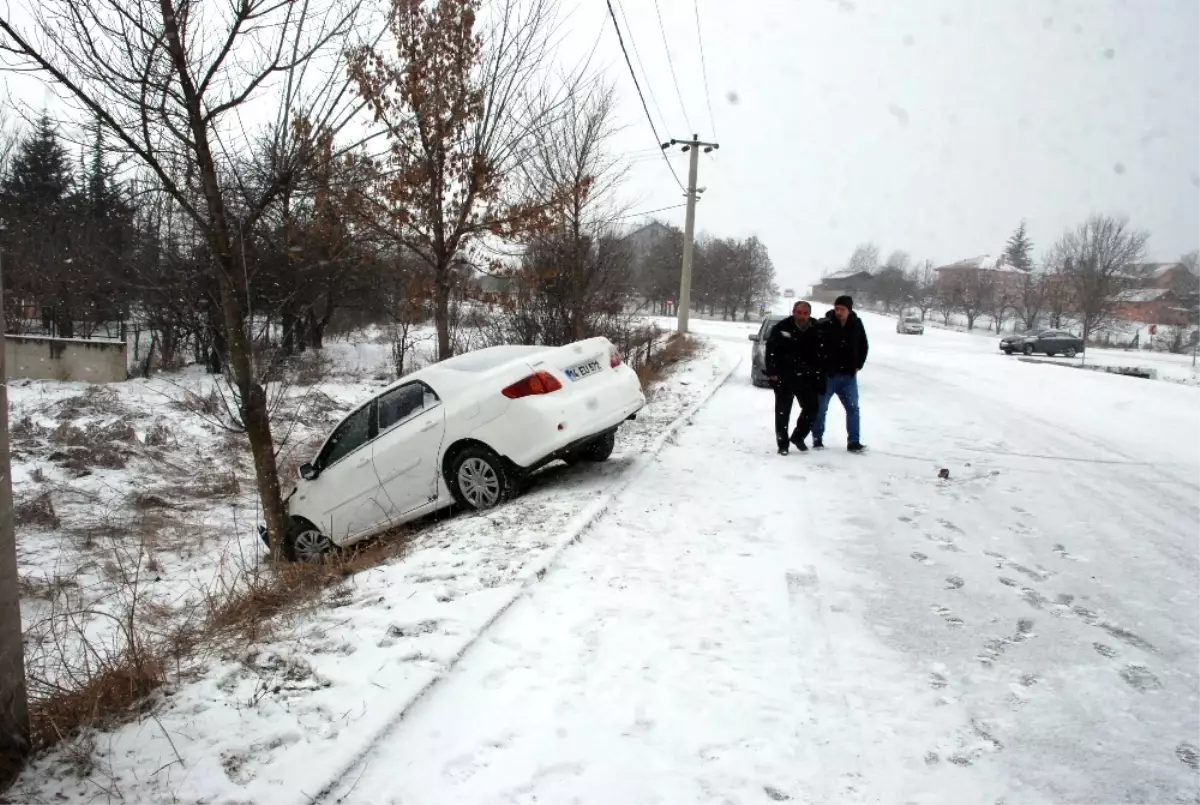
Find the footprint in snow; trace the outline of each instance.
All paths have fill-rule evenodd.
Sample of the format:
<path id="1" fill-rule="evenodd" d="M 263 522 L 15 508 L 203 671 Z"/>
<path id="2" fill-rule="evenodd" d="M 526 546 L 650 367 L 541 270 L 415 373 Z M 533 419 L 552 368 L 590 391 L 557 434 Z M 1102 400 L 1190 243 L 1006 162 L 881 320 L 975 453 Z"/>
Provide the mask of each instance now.
<path id="1" fill-rule="evenodd" d="M 1143 664 L 1130 662 L 1119 673 L 1123 680 L 1136 690 L 1144 692 L 1150 690 L 1156 690 L 1162 687 L 1161 681 L 1152 671 Z"/>
<path id="2" fill-rule="evenodd" d="M 1183 742 L 1178 745 L 1175 751 L 1177 758 L 1194 770 L 1200 770 L 1200 750 L 1194 745 L 1187 742 Z"/>
<path id="3" fill-rule="evenodd" d="M 946 577 L 947 589 L 955 590 L 960 589 L 964 586 L 965 582 L 961 577 L 955 576 Z"/>
<path id="4" fill-rule="evenodd" d="M 963 626 L 963 620 L 954 615 L 950 609 L 939 605 L 932 605 L 931 609 L 941 617 L 951 627 L 959 627 Z"/>
<path id="5" fill-rule="evenodd" d="M 1115 649 L 1105 644 L 1097 642 L 1093 642 L 1092 645 L 1095 651 L 1102 656 L 1109 659 L 1114 658 L 1120 653 Z"/>
<path id="6" fill-rule="evenodd" d="M 910 553 L 911 558 L 926 565 L 931 565 L 935 563 L 927 557 L 928 556 L 918 551 Z"/>

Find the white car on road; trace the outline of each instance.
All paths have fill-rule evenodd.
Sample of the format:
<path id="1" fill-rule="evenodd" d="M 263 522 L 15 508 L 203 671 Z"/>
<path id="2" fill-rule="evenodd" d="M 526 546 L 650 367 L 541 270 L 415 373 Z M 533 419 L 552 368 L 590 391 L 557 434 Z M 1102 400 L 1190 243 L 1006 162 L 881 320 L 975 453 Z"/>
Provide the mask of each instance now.
<path id="1" fill-rule="evenodd" d="M 475 510 L 491 508 L 516 493 L 524 476 L 552 461 L 605 461 L 612 452 L 618 427 L 646 405 L 639 379 L 607 338 L 594 338 L 559 347 L 513 345 L 493 347 L 457 356 L 404 377 L 346 416 L 333 430 L 313 460 L 300 467 L 300 480 L 285 502 L 289 526 L 283 546 L 287 558 L 304 562 L 456 503 Z"/>

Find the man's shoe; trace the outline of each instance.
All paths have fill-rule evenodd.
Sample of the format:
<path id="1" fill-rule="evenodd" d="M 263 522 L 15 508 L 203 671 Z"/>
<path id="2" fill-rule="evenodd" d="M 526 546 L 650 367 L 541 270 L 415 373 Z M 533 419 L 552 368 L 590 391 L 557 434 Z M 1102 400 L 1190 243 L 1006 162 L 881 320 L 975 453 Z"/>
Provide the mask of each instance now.
<path id="1" fill-rule="evenodd" d="M 787 445 L 782 445 L 778 447 L 778 455 L 785 456 L 789 455 L 789 449 Z"/>
<path id="2" fill-rule="evenodd" d="M 789 440 L 791 445 L 795 446 L 798 451 L 803 452 L 807 452 L 808 448 L 803 439 L 793 435 Z"/>
<path id="3" fill-rule="evenodd" d="M 823 440 L 819 438 L 814 438 L 812 447 L 815 449 L 824 449 Z"/>
<path id="4" fill-rule="evenodd" d="M 847 450 L 853 453 L 857 453 L 865 451 L 865 446 L 858 442 L 852 442 L 847 445 Z"/>

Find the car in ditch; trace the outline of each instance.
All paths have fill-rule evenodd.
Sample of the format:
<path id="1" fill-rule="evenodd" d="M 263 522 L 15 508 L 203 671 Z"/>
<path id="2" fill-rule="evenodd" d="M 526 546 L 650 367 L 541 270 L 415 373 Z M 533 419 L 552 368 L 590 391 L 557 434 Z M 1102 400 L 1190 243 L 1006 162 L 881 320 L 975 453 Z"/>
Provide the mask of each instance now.
<path id="1" fill-rule="evenodd" d="M 771 314 L 763 318 L 758 331 L 749 335 L 749 340 L 753 342 L 751 368 L 751 382 L 753 386 L 762 388 L 770 385 L 765 373 L 765 364 L 766 342 L 773 327 L 779 322 L 788 317 L 786 314 Z"/>
<path id="2" fill-rule="evenodd" d="M 559 347 L 515 345 L 498 346 L 465 353 L 417 371 L 393 383 L 343 418 L 333 429 L 313 459 L 299 467 L 300 478 L 285 500 L 287 527 L 282 547 L 285 558 L 295 561 L 313 561 L 332 551 L 456 504 L 471 510 L 488 510 L 515 495 L 530 474 L 554 460 L 605 462 L 613 452 L 618 426 L 636 416 L 646 403 L 640 380 L 610 341 L 600 336 Z"/>
<path id="3" fill-rule="evenodd" d="M 1041 331 L 1010 335 L 1000 339 L 999 349 L 1009 355 L 1019 351 L 1026 355 L 1043 354 L 1050 356 L 1062 355 L 1071 358 L 1084 351 L 1084 344 L 1082 339 L 1063 330 L 1055 329 L 1046 329 Z"/>
<path id="4" fill-rule="evenodd" d="M 900 334 L 910 334 L 923 335 L 924 330 L 924 326 L 923 322 L 919 316 L 911 315 L 902 315 L 897 322 L 896 332 Z"/>

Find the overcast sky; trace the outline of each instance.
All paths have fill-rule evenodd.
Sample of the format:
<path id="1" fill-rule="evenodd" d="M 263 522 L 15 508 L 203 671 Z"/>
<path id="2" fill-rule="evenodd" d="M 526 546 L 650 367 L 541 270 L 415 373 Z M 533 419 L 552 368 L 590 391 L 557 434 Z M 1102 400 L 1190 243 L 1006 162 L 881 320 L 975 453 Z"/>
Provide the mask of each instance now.
<path id="1" fill-rule="evenodd" d="M 999 250 L 1021 218 L 1026 218 L 1039 255 L 1064 229 L 1092 212 L 1123 214 L 1150 232 L 1149 259 L 1174 260 L 1200 243 L 1200 2 L 1184 0 L 698 0 L 714 119 L 709 120 L 693 0 L 658 0 L 682 99 L 677 98 L 654 0 L 613 0 L 629 46 L 631 37 L 648 78 L 643 88 L 662 137 L 718 139 L 719 154 L 701 157 L 700 185 L 708 188 L 698 209 L 698 228 L 717 235 L 758 235 L 769 247 L 782 285 L 802 285 L 845 263 L 856 243 L 867 240 L 941 263 Z M 588 48 L 605 25 L 597 59 L 617 83 L 620 95 L 620 149 L 634 154 L 655 144 L 602 0 L 578 5 L 568 23 L 580 49 Z M 639 160 L 628 186 L 637 210 L 680 203 L 680 192 L 662 160 Z M 686 181 L 686 155 L 674 153 L 678 174 Z M 682 208 L 660 214 L 682 227 Z"/>
<path id="2" fill-rule="evenodd" d="M 660 137 L 717 139 L 721 151 L 701 157 L 700 185 L 707 188 L 698 212 L 698 229 L 719 236 L 758 235 L 770 248 L 782 287 L 801 287 L 844 265 L 856 244 L 874 240 L 885 257 L 894 248 L 940 264 L 999 250 L 1020 220 L 1026 218 L 1039 255 L 1063 230 L 1093 212 L 1123 214 L 1151 233 L 1148 259 L 1171 260 L 1200 245 L 1200 0 L 612 0 Z M 682 192 L 663 162 L 618 44 L 605 0 L 561 0 L 568 61 L 575 62 L 596 45 L 595 65 L 618 88 L 620 132 L 613 147 L 635 162 L 625 192 L 634 212 L 682 204 Z M 9 95 L 36 109 L 54 103 L 32 76 L 7 76 Z M 671 151 L 678 176 L 686 182 L 687 156 Z M 697 8 L 707 61 L 708 95 L 701 66 Z M 670 209 L 657 217 L 683 226 L 683 209 Z M 5 0 L 19 17 L 28 0 Z"/>

